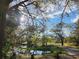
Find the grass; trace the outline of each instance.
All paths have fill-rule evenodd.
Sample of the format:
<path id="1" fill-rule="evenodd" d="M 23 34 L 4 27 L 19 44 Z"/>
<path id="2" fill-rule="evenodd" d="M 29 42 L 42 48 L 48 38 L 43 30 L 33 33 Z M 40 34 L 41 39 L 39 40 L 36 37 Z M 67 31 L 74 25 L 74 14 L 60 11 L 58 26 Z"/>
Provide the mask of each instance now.
<path id="1" fill-rule="evenodd" d="M 74 43 L 64 43 L 64 46 L 70 47 L 74 48 L 79 49 L 79 46 L 75 46 Z"/>
<path id="2" fill-rule="evenodd" d="M 64 43 L 64 46 L 74 46 L 74 43 Z"/>
<path id="3" fill-rule="evenodd" d="M 64 48 L 58 47 L 60 43 L 57 44 L 55 43 L 54 45 L 47 45 L 47 46 L 38 46 L 34 48 L 30 48 L 30 50 L 41 50 L 41 51 L 51 51 L 51 53 L 50 54 L 44 54 L 44 55 L 35 55 L 35 59 L 54 59 L 54 56 L 56 56 L 58 52 L 60 56 L 61 55 L 61 56 L 64 55 L 64 57 L 62 57 L 63 58 L 65 57 L 66 58 L 67 57 L 67 52 L 63 49 Z M 20 55 L 20 58 L 19 59 L 30 59 L 30 55 L 27 56 L 27 55 Z M 73 46 L 73 43 L 65 43 L 64 46 Z M 79 48 L 79 47 L 76 47 Z M 69 57 L 71 57 L 69 56 Z M 56 45 L 55 45 L 56 44 Z M 17 58 L 18 59 L 18 58 Z"/>
<path id="4" fill-rule="evenodd" d="M 58 51 L 64 51 L 63 48 L 53 45 L 48 45 L 46 46 L 39 46 L 32 48 L 29 49 L 32 50 L 36 50 L 45 51 L 49 51 L 53 52 Z"/>

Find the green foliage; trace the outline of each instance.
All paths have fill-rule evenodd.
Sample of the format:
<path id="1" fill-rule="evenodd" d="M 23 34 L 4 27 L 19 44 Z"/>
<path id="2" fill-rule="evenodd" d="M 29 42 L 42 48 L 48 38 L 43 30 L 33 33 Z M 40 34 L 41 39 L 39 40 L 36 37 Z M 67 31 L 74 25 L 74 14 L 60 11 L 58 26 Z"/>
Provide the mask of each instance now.
<path id="1" fill-rule="evenodd" d="M 53 45 L 49 45 L 47 46 L 39 46 L 32 48 L 30 48 L 30 50 L 34 50 L 45 51 L 51 51 L 51 53 L 58 53 L 56 52 L 64 53 L 66 51 L 64 49 Z"/>

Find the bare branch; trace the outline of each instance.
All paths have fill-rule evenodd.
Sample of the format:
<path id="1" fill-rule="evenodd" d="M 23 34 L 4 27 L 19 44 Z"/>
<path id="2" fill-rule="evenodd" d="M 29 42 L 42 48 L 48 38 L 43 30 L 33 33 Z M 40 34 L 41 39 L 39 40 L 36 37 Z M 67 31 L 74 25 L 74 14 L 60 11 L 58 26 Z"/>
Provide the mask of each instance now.
<path id="1" fill-rule="evenodd" d="M 12 8 L 16 8 L 21 5 L 25 3 L 23 2 L 27 2 L 29 0 L 25 0 L 9 8 L 9 10 L 14 9 Z"/>

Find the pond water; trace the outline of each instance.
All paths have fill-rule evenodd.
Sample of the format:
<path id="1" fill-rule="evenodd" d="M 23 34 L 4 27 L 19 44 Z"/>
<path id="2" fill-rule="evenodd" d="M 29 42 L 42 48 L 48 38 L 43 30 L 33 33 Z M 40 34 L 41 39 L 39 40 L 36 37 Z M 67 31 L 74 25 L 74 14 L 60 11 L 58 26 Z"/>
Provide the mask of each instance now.
<path id="1" fill-rule="evenodd" d="M 33 54 L 38 55 L 45 54 L 52 53 L 49 51 L 43 51 L 35 50 L 31 50 L 30 53 Z"/>
<path id="2" fill-rule="evenodd" d="M 17 54 L 30 54 L 39 55 L 51 53 L 51 51 L 47 51 L 35 50 L 25 51 L 21 51 L 15 50 L 14 52 Z"/>

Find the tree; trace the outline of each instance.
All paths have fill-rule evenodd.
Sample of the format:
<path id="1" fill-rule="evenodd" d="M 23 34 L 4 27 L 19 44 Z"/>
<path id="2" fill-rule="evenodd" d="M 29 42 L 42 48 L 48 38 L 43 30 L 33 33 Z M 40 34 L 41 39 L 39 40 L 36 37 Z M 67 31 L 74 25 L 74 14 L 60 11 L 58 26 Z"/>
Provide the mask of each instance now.
<path id="1" fill-rule="evenodd" d="M 60 39 L 61 40 L 61 44 L 63 47 L 64 40 L 63 31 L 61 27 L 62 26 L 64 25 L 60 23 L 59 23 L 57 24 L 55 25 L 57 26 L 53 27 L 55 28 L 50 31 L 53 32 L 55 34 L 56 38 Z"/>
<path id="2" fill-rule="evenodd" d="M 6 13 L 8 9 L 9 5 L 9 3 L 12 1 L 10 0 L 0 0 L 0 9 L 1 7 L 0 12 L 0 58 L 3 59 L 3 54 L 4 56 L 3 51 L 3 46 L 4 48 L 6 38 L 5 37 L 5 26 L 6 22 L 5 24 L 6 20 Z"/>
<path id="3" fill-rule="evenodd" d="M 6 23 L 5 22 L 6 22 L 6 12 L 7 12 L 8 8 L 10 2 L 14 0 L 0 0 L 0 7 L 1 9 L 0 9 L 0 57 L 2 59 L 3 56 L 3 53 L 2 50 L 5 44 L 4 43 L 5 43 L 6 38 L 5 38 L 5 25 Z M 18 9 L 19 6 L 21 6 L 23 7 L 26 8 L 27 11 L 27 13 L 31 19 L 32 21 L 34 21 L 35 18 L 33 16 L 34 16 L 34 14 L 30 13 L 30 11 L 29 11 L 28 7 L 26 6 L 31 5 L 31 4 L 34 5 L 37 10 L 41 11 L 39 13 L 42 12 L 43 13 L 44 11 L 41 10 L 41 6 L 43 6 L 43 4 L 41 4 L 41 2 L 45 4 L 48 2 L 48 0 L 40 0 L 40 1 L 39 0 L 30 0 L 30 3 L 27 4 L 25 4 L 25 2 L 29 1 L 29 0 L 24 0 L 24 1 L 22 1 L 17 4 L 9 8 L 10 11 L 11 9 Z M 50 0 L 51 2 L 54 2 L 54 4 L 57 4 L 56 1 L 59 1 L 57 0 L 55 1 L 55 0 Z M 65 8 L 63 12 L 65 11 L 66 7 Z M 35 13 L 39 15 L 38 13 Z M 43 16 L 43 14 L 40 15 Z M 43 17 L 43 19 L 46 19 Z M 44 20 L 41 20 L 44 21 Z M 43 24 L 43 23 L 40 23 Z M 63 13 L 62 14 L 63 15 Z M 34 23 L 34 22 L 33 22 Z M 34 24 L 33 25 L 34 25 Z"/>
<path id="4" fill-rule="evenodd" d="M 12 0 L 0 0 L 0 9 L 1 7 L 0 12 L 0 58 L 3 59 L 3 54 L 4 56 L 3 51 L 3 50 L 5 43 L 6 38 L 5 37 L 5 31 L 6 19 L 6 14 L 8 10 L 10 2 L 14 1 Z M 16 5 L 15 5 L 11 7 L 15 7 L 21 4 L 22 4 L 22 2 L 28 1 L 26 0 L 24 1 L 23 1 L 19 3 Z"/>
<path id="5" fill-rule="evenodd" d="M 73 38 L 76 40 L 74 40 L 77 46 L 78 44 L 79 46 L 79 19 L 75 24 L 75 30 L 73 30 L 73 35 L 74 33 Z"/>

